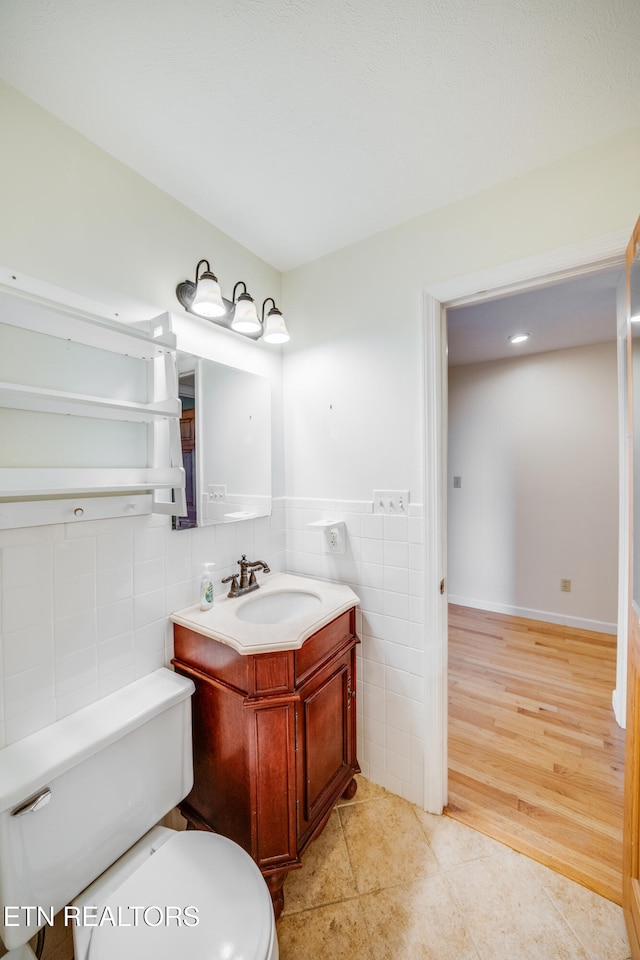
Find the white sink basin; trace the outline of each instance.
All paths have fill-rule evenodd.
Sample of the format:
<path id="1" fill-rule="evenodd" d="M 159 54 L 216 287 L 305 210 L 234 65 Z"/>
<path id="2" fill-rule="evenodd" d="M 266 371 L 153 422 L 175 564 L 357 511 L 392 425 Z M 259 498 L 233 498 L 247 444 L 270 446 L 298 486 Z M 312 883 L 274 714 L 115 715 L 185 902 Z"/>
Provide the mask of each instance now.
<path id="1" fill-rule="evenodd" d="M 299 649 L 307 638 L 338 616 L 359 603 L 358 598 L 348 585 L 278 572 L 260 576 L 260 589 L 240 597 L 217 596 L 212 607 L 203 612 L 197 604 L 171 614 L 170 619 L 176 624 L 209 638 L 226 644 L 242 655 Z"/>
<path id="2" fill-rule="evenodd" d="M 239 605 L 235 612 L 237 617 L 242 621 L 258 624 L 273 624 L 286 623 L 314 613 L 321 604 L 321 599 L 318 595 L 309 592 L 284 590 L 263 595 L 255 596 Z"/>

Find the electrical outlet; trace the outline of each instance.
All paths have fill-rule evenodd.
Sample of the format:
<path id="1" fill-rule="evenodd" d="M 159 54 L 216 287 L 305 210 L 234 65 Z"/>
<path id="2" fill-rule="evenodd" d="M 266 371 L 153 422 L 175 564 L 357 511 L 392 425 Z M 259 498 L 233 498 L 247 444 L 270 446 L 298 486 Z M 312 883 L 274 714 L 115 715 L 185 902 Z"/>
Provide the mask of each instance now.
<path id="1" fill-rule="evenodd" d="M 456 488 L 461 488 L 462 484 L 462 480 L 461 476 L 454 476 L 453 479 L 453 487 Z"/>
<path id="2" fill-rule="evenodd" d="M 208 487 L 208 493 L 210 501 L 218 501 L 226 498 L 226 485 L 222 484 L 210 484 Z"/>
<path id="3" fill-rule="evenodd" d="M 561 592 L 571 592 L 571 579 L 560 579 L 560 588 Z"/>
<path id="4" fill-rule="evenodd" d="M 344 523 L 340 523 L 325 528 L 326 544 L 326 552 L 333 554 L 341 554 L 345 552 L 345 528 Z"/>
<path id="5" fill-rule="evenodd" d="M 409 490 L 400 491 L 396 490 L 374 490 L 373 496 L 374 504 L 374 513 L 379 514 L 402 516 L 408 516 Z"/>

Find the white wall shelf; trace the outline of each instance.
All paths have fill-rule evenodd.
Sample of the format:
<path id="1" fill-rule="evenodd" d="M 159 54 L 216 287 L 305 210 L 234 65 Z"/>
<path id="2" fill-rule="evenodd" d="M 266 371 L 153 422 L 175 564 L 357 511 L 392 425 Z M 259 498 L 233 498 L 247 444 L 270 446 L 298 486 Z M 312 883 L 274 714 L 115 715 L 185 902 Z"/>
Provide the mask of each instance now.
<path id="1" fill-rule="evenodd" d="M 147 423 L 147 442 L 141 453 L 147 464 L 134 467 L 118 464 L 120 443 L 114 440 L 113 466 L 91 466 L 91 455 L 82 458 L 88 465 L 77 467 L 68 463 L 72 456 L 67 452 L 60 466 L 35 465 L 21 466 L 19 458 L 9 456 L 0 468 L 0 496 L 3 525 L 29 525 L 35 516 L 56 516 L 70 512 L 72 499 L 48 510 L 36 509 L 30 498 L 76 498 L 82 494 L 92 495 L 91 507 L 72 514 L 75 520 L 98 515 L 113 516 L 113 509 L 122 509 L 124 514 L 149 510 L 180 515 L 185 512 L 185 476 L 182 464 L 179 425 L 181 406 L 178 394 L 174 335 L 168 313 L 132 327 L 97 316 L 81 314 L 69 307 L 0 287 L 0 323 L 9 350 L 12 342 L 11 327 L 18 327 L 37 336 L 32 341 L 39 360 L 33 364 L 33 383 L 14 383 L 7 380 L 14 372 L 5 362 L 4 378 L 0 383 L 0 411 L 27 411 L 26 416 L 43 414 L 63 416 L 77 418 L 126 424 Z M 76 355 L 66 352 L 65 340 L 75 349 L 92 348 L 91 361 L 102 370 L 101 356 L 114 355 L 146 362 L 127 368 L 123 383 L 113 371 L 107 387 L 103 380 L 99 395 L 73 390 L 73 379 L 79 367 Z M 45 382 L 58 372 L 48 361 L 47 344 L 59 359 L 62 349 L 70 389 L 55 389 Z M 101 498 L 97 494 L 126 494 L 129 502 L 116 506 L 114 496 Z M 23 450 L 29 442 L 29 421 L 20 421 L 27 438 L 19 437 Z M 94 381 L 84 373 L 79 386 L 91 389 Z M 11 445 L 15 436 L 9 420 L 7 444 Z M 137 399 L 119 399 L 122 390 Z M 116 358 L 108 363 L 117 370 L 121 361 Z M 66 386 L 67 380 L 57 376 L 57 386 Z M 23 378 L 32 379 L 31 366 Z M 12 501 L 23 501 L 20 511 Z"/>
<path id="2" fill-rule="evenodd" d="M 83 492 L 106 492 L 139 491 L 176 488 L 182 479 L 182 468 L 30 468 L 0 468 L 0 496 L 7 498 L 79 494 Z"/>
<path id="3" fill-rule="evenodd" d="M 165 320 L 166 314 L 156 320 L 130 325 L 94 315 L 80 313 L 72 308 L 0 284 L 0 310 L 2 323 L 13 325 L 39 333 L 56 336 L 89 346 L 146 360 L 172 353 L 176 348 L 176 337 Z"/>
<path id="4" fill-rule="evenodd" d="M 21 502 L 0 502 L 0 529 L 35 526 L 63 523 L 74 523 L 89 520 L 134 516 L 148 514 L 152 511 L 152 496 L 148 494 L 130 494 L 125 496 L 114 495 L 108 496 L 74 497 L 59 499 L 30 500 Z"/>
<path id="5" fill-rule="evenodd" d="M 158 419 L 179 418 L 181 406 L 178 398 L 147 404 L 124 401 L 14 383 L 0 382 L 0 407 L 25 410 L 83 416 L 98 419 L 109 419 L 136 422 L 153 422 Z"/>

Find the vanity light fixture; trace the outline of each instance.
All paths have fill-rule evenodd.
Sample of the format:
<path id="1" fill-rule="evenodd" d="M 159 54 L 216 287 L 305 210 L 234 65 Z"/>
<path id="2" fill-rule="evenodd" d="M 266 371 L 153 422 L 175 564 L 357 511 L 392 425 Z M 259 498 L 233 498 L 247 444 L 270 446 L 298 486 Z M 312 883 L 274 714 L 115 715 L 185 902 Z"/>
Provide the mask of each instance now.
<path id="1" fill-rule="evenodd" d="M 285 343 L 290 339 L 282 313 L 277 307 L 273 298 L 268 298 L 263 302 L 262 309 L 262 325 L 264 330 L 263 337 L 266 343 Z M 264 313 L 266 304 L 270 301 L 273 305 L 267 314 L 266 321 Z"/>
<path id="2" fill-rule="evenodd" d="M 521 333 L 519 334 L 515 334 L 508 337 L 508 341 L 513 345 L 516 345 L 524 342 L 530 338 L 530 333 Z"/>
<path id="3" fill-rule="evenodd" d="M 281 311 L 277 308 L 273 298 L 268 298 L 263 302 L 261 318 L 258 316 L 257 309 L 244 281 L 239 281 L 234 285 L 231 302 L 222 296 L 217 278 L 211 270 L 209 262 L 203 259 L 199 261 L 196 268 L 195 281 L 183 281 L 176 286 L 176 295 L 179 302 L 186 311 L 218 324 L 255 340 L 262 338 L 269 343 L 284 343 L 290 339 Z M 265 318 L 265 307 L 270 301 L 272 305 Z M 238 288 L 243 289 L 236 297 Z"/>

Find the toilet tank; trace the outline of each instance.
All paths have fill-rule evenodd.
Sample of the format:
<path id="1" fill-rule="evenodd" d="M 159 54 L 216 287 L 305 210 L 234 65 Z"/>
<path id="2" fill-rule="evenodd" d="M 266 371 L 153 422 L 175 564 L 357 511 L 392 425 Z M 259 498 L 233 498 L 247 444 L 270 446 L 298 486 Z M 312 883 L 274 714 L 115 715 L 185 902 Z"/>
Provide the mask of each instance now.
<path id="1" fill-rule="evenodd" d="M 191 739 L 191 696 L 195 687 L 190 680 L 163 668 L 0 751 L 0 937 L 8 950 L 23 944 L 41 927 L 138 840 L 190 791 L 193 779 Z"/>

